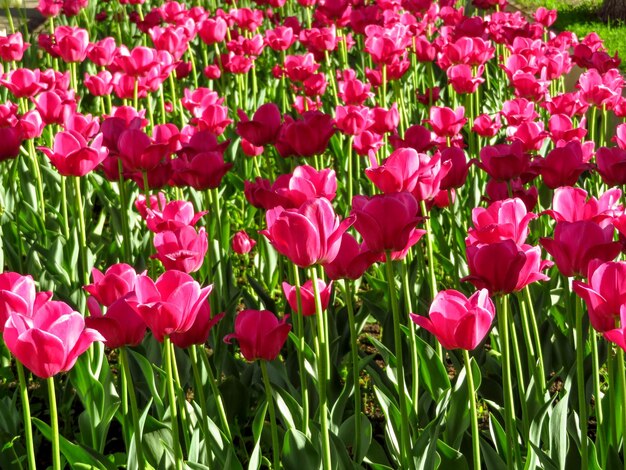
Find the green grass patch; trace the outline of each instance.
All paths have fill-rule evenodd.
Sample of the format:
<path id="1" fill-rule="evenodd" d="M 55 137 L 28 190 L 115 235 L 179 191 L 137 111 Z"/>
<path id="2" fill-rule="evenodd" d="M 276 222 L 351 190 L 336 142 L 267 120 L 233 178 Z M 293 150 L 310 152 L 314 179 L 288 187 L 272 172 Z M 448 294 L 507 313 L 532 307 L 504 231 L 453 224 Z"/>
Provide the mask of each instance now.
<path id="1" fill-rule="evenodd" d="M 626 68 L 626 25 L 622 23 L 607 23 L 599 18 L 598 12 L 602 4 L 602 0 L 514 0 L 515 4 L 530 12 L 541 6 L 558 11 L 558 19 L 553 28 L 562 31 L 566 30 L 574 32 L 581 39 L 591 32 L 595 32 L 603 39 L 610 56 L 617 52 L 622 60 L 622 69 Z"/>

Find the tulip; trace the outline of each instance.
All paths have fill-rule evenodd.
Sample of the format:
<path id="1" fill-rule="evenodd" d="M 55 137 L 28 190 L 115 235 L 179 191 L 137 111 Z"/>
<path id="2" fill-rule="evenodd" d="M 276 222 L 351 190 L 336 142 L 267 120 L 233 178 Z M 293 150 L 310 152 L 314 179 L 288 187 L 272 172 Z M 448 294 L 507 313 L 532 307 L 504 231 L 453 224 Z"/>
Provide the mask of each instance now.
<path id="1" fill-rule="evenodd" d="M 616 328 L 609 330 L 603 332 L 603 336 L 608 340 L 616 344 L 626 352 L 626 305 L 622 305 L 620 308 L 620 312 L 619 316 L 620 320 L 620 326 Z"/>
<path id="2" fill-rule="evenodd" d="M 363 244 L 360 245 L 352 235 L 346 232 L 342 236 L 339 250 L 336 257 L 332 262 L 323 265 L 327 277 L 333 280 L 342 279 L 348 279 L 355 280 L 361 277 L 366 270 L 375 262 L 380 258 L 380 253 L 374 252 L 370 250 Z"/>
<path id="3" fill-rule="evenodd" d="M 491 243 L 507 240 L 513 240 L 516 244 L 521 245 L 525 243 L 529 232 L 528 227 L 529 222 L 538 216 L 532 213 L 528 213 L 526 207 L 521 199 L 515 198 L 494 202 L 486 209 L 478 207 L 472 210 L 472 219 L 474 227 L 469 229 L 467 240 L 468 244 Z"/>
<path id="4" fill-rule="evenodd" d="M 532 211 L 537 204 L 538 200 L 538 191 L 536 186 L 532 186 L 527 189 L 525 189 L 520 179 L 516 178 L 507 182 L 499 181 L 493 179 L 489 179 L 485 188 L 486 192 L 485 200 L 491 202 L 510 198 L 510 191 L 513 197 L 521 199 L 525 204 L 527 211 Z"/>
<path id="5" fill-rule="evenodd" d="M 510 144 L 501 144 L 483 147 L 480 152 L 480 158 L 481 162 L 479 166 L 490 175 L 493 179 L 501 181 L 508 181 L 517 177 L 524 173 L 528 168 L 530 164 L 530 157 L 525 153 L 521 142 L 517 140 Z"/>
<path id="6" fill-rule="evenodd" d="M 53 47 L 57 55 L 66 63 L 81 62 L 85 60 L 87 56 L 87 51 L 89 43 L 88 31 L 84 29 L 70 26 L 58 26 L 55 30 L 55 43 Z"/>
<path id="7" fill-rule="evenodd" d="M 85 285 L 84 289 L 100 303 L 106 307 L 110 306 L 119 299 L 134 291 L 137 274 L 134 268 L 124 263 L 118 263 L 109 267 L 104 274 L 99 270 L 93 267 L 92 272 L 93 284 Z"/>
<path id="8" fill-rule="evenodd" d="M 292 310 L 298 314 L 302 314 L 304 316 L 312 316 L 316 314 L 315 305 L 315 300 L 312 280 L 307 280 L 301 287 L 300 291 L 301 295 L 302 312 L 299 312 L 297 298 L 297 291 L 295 286 L 292 286 L 286 282 L 282 283 L 283 292 Z M 329 304 L 332 288 L 332 281 L 326 284 L 323 280 L 319 279 L 317 280 L 318 288 L 322 310 L 326 310 Z"/>
<path id="9" fill-rule="evenodd" d="M 227 335 L 224 339 L 225 343 L 230 343 L 234 338 L 239 342 L 241 353 L 245 359 L 251 362 L 258 359 L 262 359 L 270 361 L 275 360 L 284 344 L 291 329 L 291 325 L 286 323 L 288 315 L 284 316 L 280 321 L 272 312 L 265 310 L 243 310 L 236 316 L 234 327 L 234 333 Z"/>
<path id="10" fill-rule="evenodd" d="M 529 245 L 518 246 L 513 240 L 505 240 L 496 243 L 471 245 L 466 248 L 468 265 L 470 275 L 461 280 L 470 282 L 478 289 L 487 288 L 491 295 L 504 294 L 519 291 L 531 283 L 542 280 L 550 279 L 541 272 L 550 266 L 551 262 L 541 260 L 541 252 L 540 247 L 533 247 Z"/>
<path id="11" fill-rule="evenodd" d="M 361 235 L 368 248 L 375 252 L 395 251 L 404 250 L 420 219 L 417 215 L 418 211 L 418 204 L 414 197 L 408 192 L 377 195 L 370 198 L 363 196 L 354 196 L 352 214 L 357 217 L 354 223 L 356 229 Z"/>
<path id="12" fill-rule="evenodd" d="M 212 286 L 203 288 L 187 274 L 179 271 L 171 270 L 164 273 L 155 282 L 146 275 L 138 275 L 135 288 L 136 299 L 129 299 L 129 303 L 142 318 L 153 333 L 158 342 L 163 342 L 165 336 L 188 331 L 193 325 L 200 309 L 212 290 Z"/>
<path id="13" fill-rule="evenodd" d="M 316 264 L 323 264 L 333 261 L 337 254 L 343 233 L 353 224 L 355 218 L 351 217 L 341 221 L 334 211 L 329 201 L 323 197 L 305 202 L 299 209 L 284 209 L 279 206 L 266 212 L 267 229 L 260 232 L 266 237 L 278 252 L 286 256 L 295 264 L 300 267 L 309 267 Z"/>
<path id="14" fill-rule="evenodd" d="M 210 331 L 224 316 L 224 312 L 211 317 L 211 311 L 209 302 L 204 302 L 201 306 L 195 321 L 188 331 L 179 333 L 171 333 L 170 338 L 172 343 L 180 348 L 184 349 L 194 345 L 202 345 L 206 343 L 208 339 Z"/>
<path id="15" fill-rule="evenodd" d="M 414 323 L 427 330 L 436 337 L 443 347 L 449 350 L 458 349 L 473 350 L 481 343 L 489 331 L 496 314 L 494 305 L 489 296 L 487 289 L 482 289 L 468 298 L 456 290 L 446 290 L 438 293 L 432 303 L 429 312 L 429 318 L 414 314 L 410 315 Z"/>
<path id="16" fill-rule="evenodd" d="M 154 257 L 160 260 L 166 270 L 175 270 L 187 273 L 198 271 L 201 267 L 208 249 L 208 244 L 207 235 L 203 226 L 196 232 L 196 228 L 189 226 L 185 226 L 172 231 L 163 231 L 155 234 L 153 242 L 156 250 Z"/>
<path id="17" fill-rule="evenodd" d="M 35 283 L 30 275 L 24 276 L 18 273 L 12 272 L 5 272 L 0 274 L 0 334 L 4 330 L 4 326 L 9 316 L 13 313 L 18 313 L 25 316 L 30 317 L 52 296 L 52 292 L 36 292 Z"/>
<path id="18" fill-rule="evenodd" d="M 606 148 L 608 147 L 600 147 L 596 153 L 597 170 L 605 184 L 609 186 L 620 186 L 626 184 L 626 151 L 616 147 Z"/>
<path id="19" fill-rule="evenodd" d="M 591 168 L 583 155 L 583 150 L 580 142 L 576 141 L 572 141 L 561 147 L 558 147 L 549 152 L 547 156 L 538 164 L 543 181 L 549 188 L 554 189 L 563 186 L 570 186 L 576 183 L 581 174 Z"/>
<path id="20" fill-rule="evenodd" d="M 278 151 L 281 156 L 286 157 L 290 155 L 305 157 L 320 155 L 325 151 L 332 136 L 335 132 L 334 123 L 331 116 L 318 111 L 309 111 L 302 114 L 302 119 L 294 120 L 287 116 L 280 132 L 276 146 Z"/>
<path id="21" fill-rule="evenodd" d="M 392 193 L 404 191 L 412 192 L 415 188 L 419 177 L 420 167 L 420 160 L 418 152 L 411 148 L 401 148 L 396 150 L 378 166 L 366 168 L 365 173 L 378 189 L 385 193 Z"/>
<path id="22" fill-rule="evenodd" d="M 281 127 L 281 113 L 277 106 L 273 103 L 268 103 L 259 107 L 255 113 L 252 120 L 249 120 L 246 114 L 242 111 L 238 112 L 240 120 L 237 124 L 236 133 L 257 147 L 275 143 Z"/>
<path id="23" fill-rule="evenodd" d="M 552 202 L 552 208 L 545 211 L 545 213 L 551 216 L 556 222 L 573 222 L 585 220 L 590 220 L 603 227 L 610 223 L 612 219 L 622 213 L 623 208 L 619 202 L 622 193 L 620 189 L 616 188 L 610 189 L 605 192 L 597 199 L 591 195 L 587 201 L 587 193 L 583 188 L 567 187 L 562 187 L 555 190 Z"/>
<path id="24" fill-rule="evenodd" d="M 146 323 L 129 304 L 126 298 L 119 298 L 108 307 L 104 315 L 95 298 L 88 298 L 87 305 L 90 313 L 89 317 L 85 318 L 85 325 L 99 332 L 105 338 L 104 342 L 106 347 L 113 349 L 125 346 L 136 346 L 140 344 L 145 337 L 146 329 Z"/>
<path id="25" fill-rule="evenodd" d="M 557 222 L 554 234 L 554 239 L 544 238 L 540 240 L 543 246 L 552 256 L 560 272 L 566 277 L 579 276 L 586 276 L 590 262 L 594 260 L 605 262 L 613 260 L 621 251 L 621 244 L 613 241 L 614 226 L 610 225 L 603 228 L 591 221 L 579 221 L 575 222 Z"/>
<path id="26" fill-rule="evenodd" d="M 430 108 L 430 119 L 426 121 L 430 124 L 434 132 L 441 137 L 454 137 L 460 132 L 467 120 L 464 116 L 465 114 L 465 109 L 461 106 L 453 110 L 451 108 L 434 106 Z"/>
<path id="27" fill-rule="evenodd" d="M 60 372 L 70 370 L 74 365 L 78 357 L 90 347 L 93 342 L 106 340 L 99 332 L 90 328 L 85 328 L 84 316 L 72 310 L 71 306 L 59 301 L 46 301 L 31 317 L 20 313 L 10 314 L 4 327 L 3 338 L 7 347 L 14 356 L 34 374 L 41 378 L 47 379 Z"/>
<path id="28" fill-rule="evenodd" d="M 56 134 L 54 141 L 53 149 L 42 147 L 38 147 L 50 160 L 57 169 L 60 174 L 64 176 L 75 176 L 79 177 L 85 175 L 97 167 L 108 156 L 108 149 L 103 146 L 103 138 L 102 134 L 98 134 L 89 145 L 84 136 L 75 131 L 63 131 Z"/>
<path id="29" fill-rule="evenodd" d="M 257 242 L 249 236 L 245 230 L 241 230 L 235 234 L 232 240 L 232 250 L 236 253 L 241 255 L 249 253 L 253 248 Z"/>
<path id="30" fill-rule="evenodd" d="M 139 195 L 135 203 L 135 205 L 142 217 L 146 222 L 148 229 L 155 233 L 166 231 L 173 231 L 186 226 L 195 226 L 198 221 L 208 212 L 204 211 L 196 213 L 192 203 L 188 201 L 181 201 L 177 200 L 168 202 L 165 197 L 164 193 L 160 192 L 156 195 L 150 196 L 150 201 L 149 208 L 146 204 L 146 200 L 144 195 Z"/>
<path id="31" fill-rule="evenodd" d="M 615 321 L 620 314 L 620 309 L 626 302 L 626 262 L 621 261 L 617 262 L 612 261 L 604 263 L 590 263 L 588 284 L 577 280 L 573 281 L 573 291 L 586 302 L 590 322 L 594 329 L 600 332 L 610 331 L 615 328 Z"/>

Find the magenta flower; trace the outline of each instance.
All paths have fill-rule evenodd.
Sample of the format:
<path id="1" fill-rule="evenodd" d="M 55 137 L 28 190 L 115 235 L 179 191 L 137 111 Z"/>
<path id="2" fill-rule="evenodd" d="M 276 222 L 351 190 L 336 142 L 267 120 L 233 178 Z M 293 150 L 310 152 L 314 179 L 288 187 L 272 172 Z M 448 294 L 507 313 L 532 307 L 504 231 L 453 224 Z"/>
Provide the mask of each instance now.
<path id="1" fill-rule="evenodd" d="M 304 316 L 310 316 L 315 315 L 315 298 L 312 280 L 307 280 L 300 288 L 301 296 L 302 310 L 301 314 Z M 291 308 L 295 313 L 300 314 L 298 307 L 296 287 L 291 285 L 287 282 L 283 282 L 282 285 L 283 292 Z M 327 284 L 319 278 L 317 283 L 320 296 L 322 310 L 326 310 L 329 304 L 332 288 L 332 281 Z"/>
<path id="2" fill-rule="evenodd" d="M 193 226 L 184 226 L 172 231 L 163 231 L 155 234 L 153 242 L 156 250 L 154 257 L 160 260 L 166 270 L 175 270 L 187 273 L 198 271 L 202 266 L 208 247 L 207 235 L 203 226 L 197 231 Z"/>
<path id="3" fill-rule="evenodd" d="M 2 333 L 5 324 L 9 316 L 13 313 L 18 313 L 25 316 L 32 317 L 33 313 L 39 309 L 41 305 L 48 301 L 53 294 L 50 292 L 36 292 L 36 287 L 32 277 L 29 275 L 24 276 L 15 272 L 5 272 L 0 274 L 0 333 Z"/>
<path id="4" fill-rule="evenodd" d="M 257 242 L 249 236 L 245 230 L 241 230 L 234 235 L 232 241 L 232 250 L 236 253 L 241 255 L 249 253 L 253 248 Z"/>
<path id="5" fill-rule="evenodd" d="M 109 267 L 104 274 L 99 270 L 93 267 L 92 272 L 93 284 L 87 285 L 83 288 L 101 304 L 108 307 L 121 298 L 134 291 L 137 274 L 135 270 L 130 265 L 123 263 L 118 263 Z"/>
<path id="6" fill-rule="evenodd" d="M 278 355 L 288 336 L 292 326 L 286 323 L 288 315 L 284 316 L 280 321 L 272 312 L 265 310 L 244 310 L 239 313 L 235 319 L 234 332 L 224 337 L 224 342 L 229 343 L 235 338 L 239 343 L 241 353 L 247 361 L 252 361 L 262 359 L 270 361 L 274 360 Z"/>
<path id="7" fill-rule="evenodd" d="M 86 302 L 91 316 L 85 318 L 85 325 L 99 332 L 105 339 L 104 343 L 106 347 L 113 349 L 124 346 L 135 346 L 141 343 L 145 336 L 146 330 L 146 323 L 129 304 L 126 298 L 120 298 L 113 302 L 107 309 L 104 315 L 101 309 L 94 297 L 90 297 Z"/>
<path id="8" fill-rule="evenodd" d="M 472 220 L 475 227 L 468 229 L 467 244 L 488 243 L 492 243 L 509 239 L 520 245 L 524 244 L 528 235 L 528 226 L 529 222 L 537 217 L 536 214 L 527 212 L 526 206 L 522 200 L 518 198 L 495 201 L 487 208 L 476 207 L 472 211 Z"/>
<path id="9" fill-rule="evenodd" d="M 103 138 L 102 134 L 98 134 L 89 145 L 83 135 L 75 131 L 63 131 L 56 134 L 53 149 L 42 147 L 39 148 L 50 160 L 57 169 L 60 174 L 64 176 L 83 176 L 91 171 L 104 161 L 108 154 L 108 149 L 103 146 Z"/>

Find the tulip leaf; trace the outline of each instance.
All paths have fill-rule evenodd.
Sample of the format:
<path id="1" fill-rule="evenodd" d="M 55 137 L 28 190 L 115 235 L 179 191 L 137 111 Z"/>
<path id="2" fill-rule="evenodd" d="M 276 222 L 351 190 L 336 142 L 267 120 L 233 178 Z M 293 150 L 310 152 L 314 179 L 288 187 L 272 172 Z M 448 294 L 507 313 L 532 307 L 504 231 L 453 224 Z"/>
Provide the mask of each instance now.
<path id="1" fill-rule="evenodd" d="M 164 412 L 164 406 L 161 393 L 157 387 L 156 380 L 153 368 L 155 365 L 150 363 L 150 361 L 143 355 L 137 352 L 132 349 L 128 349 L 132 356 L 137 362 L 143 374 L 151 393 L 152 398 L 154 399 L 155 405 L 159 411 L 159 415 L 162 416 Z"/>
<path id="2" fill-rule="evenodd" d="M 420 384 L 426 388 L 433 400 L 437 401 L 443 392 L 447 390 L 451 387 L 450 380 L 446 369 L 434 349 L 418 336 L 416 336 L 416 345 L 419 358 L 419 370 Z"/>
<path id="3" fill-rule="evenodd" d="M 360 410 L 359 413 L 351 416 L 344 422 L 343 422 L 339 431 L 339 436 L 345 445 L 351 447 L 354 460 L 359 463 L 363 460 L 369 449 L 372 439 L 372 426 L 370 421 Z M 356 434 L 355 423 L 356 419 L 361 419 L 361 424 L 359 442 L 360 444 L 358 450 L 356 447 Z"/>
<path id="4" fill-rule="evenodd" d="M 261 443 L 261 436 L 268 406 L 267 400 L 260 406 L 255 416 L 252 427 L 253 437 L 255 443 L 254 448 L 251 454 L 248 466 L 248 470 L 257 470 L 260 468 L 262 459 L 260 441 Z"/>
<path id="5" fill-rule="evenodd" d="M 321 459 L 319 454 L 309 439 L 301 432 L 294 428 L 286 430 L 282 451 L 282 464 L 286 470 L 296 470 L 309 469 L 313 470 L 321 468 Z"/>
<path id="6" fill-rule="evenodd" d="M 480 442 L 481 456 L 485 463 L 486 470 L 505 470 L 507 467 L 505 462 L 487 440 L 481 437 Z"/>
<path id="7" fill-rule="evenodd" d="M 438 470 L 468 470 L 469 468 L 467 460 L 464 455 L 441 440 L 437 440 L 437 453 L 441 461 L 438 467 Z"/>
<path id="8" fill-rule="evenodd" d="M 294 428 L 298 429 L 301 428 L 301 423 L 302 409 L 300 405 L 292 395 L 280 387 L 273 386 L 273 394 L 274 392 L 277 407 L 280 414 L 285 421 L 285 428 Z"/>

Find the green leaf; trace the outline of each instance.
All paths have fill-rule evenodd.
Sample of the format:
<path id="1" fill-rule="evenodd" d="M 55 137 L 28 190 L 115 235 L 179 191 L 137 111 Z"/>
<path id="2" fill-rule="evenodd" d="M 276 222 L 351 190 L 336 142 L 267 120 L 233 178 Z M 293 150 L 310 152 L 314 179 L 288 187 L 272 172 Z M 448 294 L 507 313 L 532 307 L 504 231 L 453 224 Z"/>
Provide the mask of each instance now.
<path id="1" fill-rule="evenodd" d="M 252 454 L 251 454 L 248 466 L 248 470 L 257 470 L 260 468 L 262 459 L 260 441 L 268 405 L 266 400 L 259 408 L 255 416 L 252 426 L 253 436 L 255 444 Z"/>
<path id="2" fill-rule="evenodd" d="M 309 439 L 302 432 L 292 428 L 287 431 L 284 438 L 282 453 L 282 462 L 285 470 L 300 470 L 307 469 L 313 470 L 321 468 L 321 459 L 319 454 Z"/>
<path id="3" fill-rule="evenodd" d="M 363 460 L 369 449 L 372 439 L 372 426 L 370 421 L 363 413 L 359 412 L 357 417 L 361 420 L 360 437 L 360 445 L 358 449 L 356 447 L 356 434 L 355 423 L 357 415 L 350 416 L 341 426 L 339 430 L 339 436 L 346 446 L 351 446 L 354 459 L 358 464 Z"/>
<path id="4" fill-rule="evenodd" d="M 434 349 L 418 336 L 416 336 L 416 347 L 419 358 L 419 370 L 420 384 L 427 389 L 433 400 L 437 401 L 443 392 L 449 389 L 451 386 L 447 371 Z"/>

